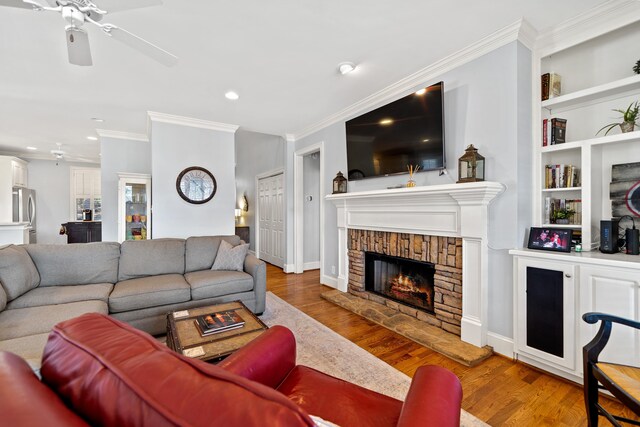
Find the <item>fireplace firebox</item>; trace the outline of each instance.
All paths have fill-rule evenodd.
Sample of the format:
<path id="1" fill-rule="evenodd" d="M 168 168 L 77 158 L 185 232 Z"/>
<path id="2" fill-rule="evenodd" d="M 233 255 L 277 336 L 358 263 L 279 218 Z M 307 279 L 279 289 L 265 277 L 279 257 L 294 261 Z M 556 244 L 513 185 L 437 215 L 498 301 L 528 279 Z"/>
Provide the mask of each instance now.
<path id="1" fill-rule="evenodd" d="M 373 252 L 365 252 L 365 290 L 433 314 L 434 310 L 434 283 L 435 265 L 431 263 L 392 256 L 385 255 Z"/>

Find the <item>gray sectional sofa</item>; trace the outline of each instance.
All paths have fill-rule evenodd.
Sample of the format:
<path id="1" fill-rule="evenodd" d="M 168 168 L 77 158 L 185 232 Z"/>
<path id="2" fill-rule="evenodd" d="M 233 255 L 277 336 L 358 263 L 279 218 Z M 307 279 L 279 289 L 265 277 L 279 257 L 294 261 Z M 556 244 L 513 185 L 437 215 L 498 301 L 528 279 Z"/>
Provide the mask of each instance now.
<path id="1" fill-rule="evenodd" d="M 109 314 L 151 334 L 164 334 L 166 330 L 166 314 L 171 311 L 237 300 L 242 300 L 254 313 L 262 313 L 265 307 L 266 287 L 266 264 L 250 254 L 245 257 L 244 272 L 211 270 L 222 239 L 235 246 L 241 242 L 238 236 L 212 236 L 183 239 L 158 239 L 142 241 L 128 241 L 121 244 L 108 242 L 64 245 L 33 244 L 0 248 L 0 348 L 22 355 L 35 368 L 39 367 L 41 355 L 49 332 L 56 323 L 89 312 Z"/>

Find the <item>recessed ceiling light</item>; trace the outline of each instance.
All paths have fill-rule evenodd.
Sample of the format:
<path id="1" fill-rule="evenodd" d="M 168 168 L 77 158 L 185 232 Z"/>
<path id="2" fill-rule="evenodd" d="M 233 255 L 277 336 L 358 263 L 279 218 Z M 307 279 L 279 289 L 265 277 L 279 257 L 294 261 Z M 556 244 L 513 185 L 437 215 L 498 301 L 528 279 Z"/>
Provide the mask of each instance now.
<path id="1" fill-rule="evenodd" d="M 34 151 L 32 150 L 37 150 L 37 148 L 32 146 L 27 146 L 26 149 L 30 150 Z"/>
<path id="2" fill-rule="evenodd" d="M 429 142 L 429 139 L 423 139 L 422 142 L 427 143 L 425 142 Z"/>
<path id="3" fill-rule="evenodd" d="M 239 95 L 236 92 L 232 91 L 227 91 L 229 92 L 225 93 L 225 97 L 230 100 L 235 100 L 239 99 Z"/>
<path id="4" fill-rule="evenodd" d="M 416 95 L 422 95 L 426 93 L 426 88 L 422 88 L 424 89 L 421 89 L 415 92 Z"/>
<path id="5" fill-rule="evenodd" d="M 391 125 L 393 123 L 393 119 L 389 118 L 386 118 L 379 121 L 379 124 L 384 126 L 389 125 Z"/>
<path id="6" fill-rule="evenodd" d="M 104 122 L 104 119 L 94 117 L 90 119 L 93 121 L 98 122 Z"/>
<path id="7" fill-rule="evenodd" d="M 356 69 L 356 65 L 354 63 L 350 62 L 345 62 L 338 65 L 338 69 L 341 74 L 344 75 L 354 71 Z"/>
<path id="8" fill-rule="evenodd" d="M 93 141 L 97 141 L 98 139 L 97 137 L 93 136 L 87 136 L 86 138 L 89 140 Z"/>

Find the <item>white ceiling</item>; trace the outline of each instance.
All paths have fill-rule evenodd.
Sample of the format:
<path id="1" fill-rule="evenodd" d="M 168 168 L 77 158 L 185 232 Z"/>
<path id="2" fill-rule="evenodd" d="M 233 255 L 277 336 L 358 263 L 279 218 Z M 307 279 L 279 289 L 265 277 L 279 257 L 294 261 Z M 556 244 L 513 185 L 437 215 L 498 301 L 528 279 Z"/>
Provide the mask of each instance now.
<path id="1" fill-rule="evenodd" d="M 244 129 L 281 135 L 301 130 L 523 17 L 541 31 L 605 1 L 599 0 L 456 0 L 400 0 L 271 0 L 220 1 L 204 0 L 164 0 L 164 5 L 116 13 L 103 19 L 120 26 L 179 56 L 179 64 L 170 69 L 107 37 L 95 27 L 88 27 L 94 66 L 81 67 L 68 64 L 63 20 L 57 13 L 0 7 L 0 151 L 27 155 L 26 146 L 34 146 L 47 157 L 59 142 L 66 153 L 98 162 L 99 143 L 86 140 L 87 135 L 96 135 L 95 128 L 146 134 L 146 110 L 240 125 Z M 359 71 L 343 77 L 337 73 L 337 65 L 345 60 L 359 64 Z M 223 93 L 232 89 L 241 95 L 237 102 L 226 100 Z M 95 124 L 90 117 L 102 117 L 106 122 Z"/>

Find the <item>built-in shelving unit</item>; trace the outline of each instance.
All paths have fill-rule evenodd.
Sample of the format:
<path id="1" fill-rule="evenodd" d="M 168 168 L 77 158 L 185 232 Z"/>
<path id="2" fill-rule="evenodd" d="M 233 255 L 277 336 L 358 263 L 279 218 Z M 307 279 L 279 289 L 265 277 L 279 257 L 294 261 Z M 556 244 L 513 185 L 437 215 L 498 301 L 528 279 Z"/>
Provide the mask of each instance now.
<path id="1" fill-rule="evenodd" d="M 574 107 L 584 106 L 590 103 L 615 98 L 621 95 L 623 96 L 634 91 L 640 91 L 640 75 L 636 75 L 588 88 L 571 93 L 546 100 L 541 102 L 541 107 L 550 111 L 557 110 L 563 110 Z"/>

